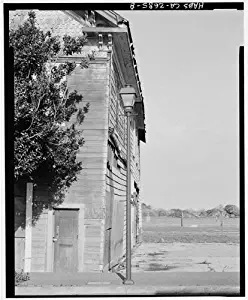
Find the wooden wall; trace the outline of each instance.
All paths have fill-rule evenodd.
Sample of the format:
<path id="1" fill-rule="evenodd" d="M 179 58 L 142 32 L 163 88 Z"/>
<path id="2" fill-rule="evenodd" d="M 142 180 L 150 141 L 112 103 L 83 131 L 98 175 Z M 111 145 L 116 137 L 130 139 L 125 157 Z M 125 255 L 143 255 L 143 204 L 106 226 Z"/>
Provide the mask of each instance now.
<path id="1" fill-rule="evenodd" d="M 38 220 L 36 224 L 32 228 L 31 254 L 32 255 L 31 266 L 31 272 L 42 272 L 46 271 L 47 241 L 47 215 L 48 217 L 47 211 L 43 211 Z M 25 230 L 20 227 L 15 231 L 15 270 L 18 271 L 24 270 L 25 250 Z"/>
<path id="2" fill-rule="evenodd" d="M 31 272 L 42 272 L 46 271 L 46 259 L 47 251 L 46 253 L 47 247 L 47 228 L 48 212 L 44 211 L 39 218 L 35 226 L 32 227 L 32 241 L 31 252 L 32 256 L 31 265 Z"/>
<path id="3" fill-rule="evenodd" d="M 108 87 L 108 65 L 107 61 L 108 57 L 97 59 L 90 63 L 89 69 L 82 69 L 78 66 L 69 80 L 69 84 L 70 90 L 76 90 L 83 95 L 83 100 L 80 106 L 90 102 L 89 110 L 82 125 L 83 135 L 85 142 L 81 148 L 77 156 L 77 160 L 82 162 L 83 169 L 78 176 L 77 181 L 70 187 L 64 204 L 73 203 L 85 204 L 85 233 L 84 256 L 84 271 L 98 271 L 102 268 L 103 262 L 103 231 L 105 211 L 105 194 L 106 190 L 105 173 L 107 162 L 108 114 L 107 116 Z"/>
<path id="4" fill-rule="evenodd" d="M 124 164 L 117 158 L 113 150 L 113 146 L 109 143 L 108 148 L 108 162 L 106 174 L 106 197 L 105 201 L 106 209 L 105 234 L 104 264 L 105 267 L 109 263 L 111 267 L 123 254 L 123 241 L 124 219 L 125 204 L 126 194 L 126 172 Z"/>
<path id="5" fill-rule="evenodd" d="M 109 100 L 109 125 L 111 132 L 108 141 L 108 152 L 106 178 L 106 212 L 107 220 L 105 224 L 105 237 L 104 260 L 104 266 L 111 267 L 115 265 L 119 258 L 125 254 L 126 246 L 126 187 L 126 136 L 127 120 L 124 114 L 124 111 L 119 94 L 120 89 L 125 85 L 119 65 L 116 57 L 114 52 L 112 59 L 110 62 L 110 70 L 109 85 L 110 89 Z M 139 142 L 138 140 L 136 122 L 134 117 L 131 124 L 131 170 L 132 178 L 131 187 L 132 185 L 131 193 L 135 192 L 134 181 L 138 187 L 140 184 L 140 172 L 139 165 L 140 161 L 139 154 Z M 134 246 L 136 242 L 136 233 L 137 219 L 136 214 L 138 211 L 134 205 L 132 205 L 132 245 Z"/>
<path id="6" fill-rule="evenodd" d="M 83 48 L 84 52 L 69 58 L 77 63 L 77 67 L 69 79 L 69 91 L 76 90 L 83 95 L 83 100 L 81 106 L 90 103 L 89 111 L 82 125 L 83 133 L 85 144 L 81 148 L 77 156 L 77 160 L 82 162 L 83 169 L 77 179 L 69 189 L 64 204 L 85 204 L 84 219 L 85 217 L 84 266 L 85 271 L 98 271 L 102 268 L 103 260 L 103 252 L 105 201 L 106 183 L 105 178 L 107 158 L 108 116 L 108 107 L 109 87 L 108 83 L 109 73 L 108 54 L 105 46 L 100 51 L 97 44 L 97 39 L 92 40 L 88 38 L 88 44 Z M 36 11 L 37 22 L 40 28 L 45 31 L 51 30 L 54 35 L 62 36 L 65 34 L 76 36 L 82 34 L 82 26 L 91 26 L 90 22 L 84 21 L 80 23 L 64 11 L 40 11 Z M 40 219 L 32 232 L 33 241 L 32 246 L 32 271 L 45 271 L 45 257 L 44 248 L 46 244 L 45 229 L 42 233 L 41 227 L 46 227 L 47 214 L 42 214 Z M 15 28 L 26 20 L 28 11 L 18 10 L 10 13 L 10 28 Z M 79 66 L 80 60 L 89 50 L 94 50 L 97 52 L 94 60 L 90 64 L 88 69 L 82 69 Z M 60 57 L 59 62 L 64 60 Z"/>
<path id="7" fill-rule="evenodd" d="M 89 111 L 86 115 L 84 121 L 81 126 L 85 142 L 77 155 L 77 161 L 82 162 L 82 170 L 75 181 L 68 190 L 63 205 L 69 207 L 77 204 L 79 205 L 84 204 L 84 242 L 83 256 L 84 258 L 83 271 L 98 271 L 102 269 L 103 263 L 103 241 L 105 210 L 105 202 L 106 182 L 105 177 L 107 161 L 107 147 L 108 129 L 107 106 L 108 84 L 107 86 L 108 70 L 108 58 L 106 54 L 105 58 L 96 59 L 91 63 L 87 69 L 82 69 L 78 66 L 68 80 L 69 91 L 77 90 L 83 96 L 83 100 L 79 105 L 83 107 L 86 103 L 90 104 Z M 37 272 L 47 270 L 46 261 L 47 229 L 47 213 L 43 213 L 32 231 L 32 261 L 31 270 Z M 74 116 L 70 122 L 74 121 Z"/>
<path id="8" fill-rule="evenodd" d="M 33 10 L 36 14 L 36 19 L 39 26 L 45 32 L 49 30 L 55 35 L 62 36 L 66 34 L 73 36 L 81 35 L 82 31 L 82 26 L 90 26 L 89 22 L 82 19 L 81 24 L 76 20 L 64 11 L 56 10 Z M 21 24 L 28 18 L 28 14 L 29 10 L 15 10 L 9 11 L 9 28 L 17 28 Z"/>
<path id="9" fill-rule="evenodd" d="M 120 147 L 122 157 L 126 159 L 126 131 L 127 121 L 124 115 L 124 111 L 119 94 L 120 89 L 124 86 L 125 83 L 121 75 L 121 71 L 118 67 L 118 63 L 115 59 L 113 61 L 111 65 L 110 80 L 110 91 L 109 122 L 109 126 L 115 129 L 119 147 Z M 133 178 L 140 187 L 140 149 L 138 137 L 138 131 L 137 124 L 135 116 L 131 120 L 131 171 Z"/>
<path id="10" fill-rule="evenodd" d="M 84 106 L 87 102 L 91 104 L 82 126 L 85 143 L 78 153 L 77 159 L 82 162 L 83 169 L 77 179 L 70 188 L 66 196 L 64 204 L 85 204 L 85 214 L 84 271 L 100 271 L 104 265 L 119 258 L 125 252 L 125 230 L 126 168 L 125 164 L 126 154 L 126 120 L 119 96 L 119 90 L 124 84 L 117 57 L 111 59 L 108 50 L 104 47 L 99 51 L 96 41 L 90 41 L 85 50 L 97 50 L 97 57 L 90 63 L 89 68 L 83 70 L 78 66 L 69 78 L 69 88 L 72 92 L 75 88 L 83 97 L 83 101 L 80 105 Z M 69 34 L 74 36 L 81 33 L 81 26 L 91 26 L 83 21 L 82 25 L 62 11 L 37 11 L 37 20 L 41 28 L 45 31 L 53 28 L 53 33 L 60 35 Z M 32 265 L 32 271 L 40 271 L 45 270 L 45 255 L 42 243 L 46 246 L 45 230 L 40 230 L 46 226 L 47 216 L 45 212 L 32 233 L 34 241 L 32 245 L 33 260 Z M 132 183 L 132 192 L 134 192 L 134 180 L 139 188 L 140 182 L 139 144 L 135 118 L 132 123 L 131 142 L 132 150 L 131 161 Z M 24 21 L 27 16 L 27 12 L 15 11 L 9 15 L 11 28 Z M 115 132 L 114 136 L 118 147 L 118 152 L 111 144 L 109 137 L 109 128 L 113 128 Z M 75 55 L 75 60 L 80 63 L 80 55 Z M 16 18 L 17 22 L 12 21 Z M 109 166 L 107 169 L 107 161 Z"/>
<path id="11" fill-rule="evenodd" d="M 15 271 L 19 271 L 24 270 L 24 266 L 25 248 L 25 230 L 24 230 L 20 228 L 15 232 Z"/>
<path id="12" fill-rule="evenodd" d="M 95 62 L 90 64 L 89 68 L 83 70 L 79 67 L 77 67 L 74 73 L 69 79 L 69 86 L 71 91 L 75 89 L 83 95 L 83 101 L 79 104 L 83 107 L 86 103 L 90 103 L 89 111 L 86 115 L 85 119 L 81 126 L 83 130 L 83 135 L 85 142 L 81 148 L 77 156 L 77 160 L 82 162 L 83 169 L 78 176 L 77 181 L 70 189 L 67 201 L 76 203 L 81 202 L 89 206 L 93 205 L 97 206 L 101 206 L 104 202 L 105 183 L 104 172 L 107 160 L 107 140 L 108 134 L 107 103 L 107 71 L 108 73 L 106 62 Z"/>

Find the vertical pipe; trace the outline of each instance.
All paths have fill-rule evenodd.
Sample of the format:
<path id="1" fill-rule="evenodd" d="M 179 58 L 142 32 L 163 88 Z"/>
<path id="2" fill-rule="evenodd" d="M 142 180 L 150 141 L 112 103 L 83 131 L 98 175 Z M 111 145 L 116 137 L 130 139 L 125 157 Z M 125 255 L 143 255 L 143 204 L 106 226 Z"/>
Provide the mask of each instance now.
<path id="1" fill-rule="evenodd" d="M 131 112 L 127 112 L 127 179 L 126 177 L 127 183 L 126 181 L 127 185 L 126 206 L 126 278 L 124 282 L 124 284 L 133 284 L 133 282 L 131 278 L 131 205 L 130 201 L 131 197 L 131 164 L 130 159 L 131 159 L 130 138 L 130 118 Z"/>

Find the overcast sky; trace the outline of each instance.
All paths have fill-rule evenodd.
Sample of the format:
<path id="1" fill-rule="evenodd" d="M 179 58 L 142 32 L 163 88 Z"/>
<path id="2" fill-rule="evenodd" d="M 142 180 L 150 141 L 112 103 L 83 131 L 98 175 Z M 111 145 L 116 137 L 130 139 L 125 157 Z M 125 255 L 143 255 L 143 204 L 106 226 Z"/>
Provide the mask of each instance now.
<path id="1" fill-rule="evenodd" d="M 119 11 L 118 13 L 129 20 L 135 48 L 136 58 L 144 96 L 147 128 L 147 143 L 141 145 L 141 164 L 142 196 L 144 202 L 158 208 L 211 208 L 221 204 L 239 204 L 238 127 L 238 56 L 239 46 L 243 44 L 243 11 L 199 11 L 195 12 L 175 11 L 155 11 L 151 12 L 143 11 Z"/>

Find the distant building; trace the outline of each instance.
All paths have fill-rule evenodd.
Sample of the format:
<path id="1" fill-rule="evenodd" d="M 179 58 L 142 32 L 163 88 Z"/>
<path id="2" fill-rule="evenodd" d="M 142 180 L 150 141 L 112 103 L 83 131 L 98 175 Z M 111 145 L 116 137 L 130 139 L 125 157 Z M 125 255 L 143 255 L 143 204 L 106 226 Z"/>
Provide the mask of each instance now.
<path id="1" fill-rule="evenodd" d="M 43 211 L 36 225 L 32 227 L 30 235 L 25 234 L 25 230 L 17 229 L 15 234 L 16 238 L 16 269 L 23 269 L 34 272 L 76 272 L 109 270 L 125 253 L 126 162 L 126 120 L 118 91 L 126 84 L 134 85 L 137 95 L 134 111 L 137 115 L 133 119 L 131 127 L 131 141 L 132 153 L 131 157 L 132 187 L 132 246 L 134 246 L 139 236 L 141 227 L 140 182 L 140 142 L 145 142 L 145 116 L 143 99 L 129 25 L 123 18 L 113 11 L 91 11 L 79 10 L 77 11 L 36 11 L 37 22 L 44 31 L 51 30 L 53 34 L 61 36 L 67 34 L 75 36 L 82 33 L 82 26 L 88 37 L 88 41 L 81 54 L 75 55 L 69 59 L 78 62 L 88 51 L 95 51 L 95 59 L 90 62 L 89 68 L 85 69 L 77 67 L 69 79 L 69 87 L 76 90 L 83 95 L 83 104 L 90 102 L 90 109 L 82 125 L 84 132 L 85 143 L 78 154 L 78 160 L 82 162 L 83 168 L 76 182 L 70 187 L 65 200 L 61 206 L 48 210 Z M 10 18 L 9 22 L 11 29 L 26 20 L 28 11 L 18 10 L 10 12 Z M 15 196 L 15 205 L 19 205 L 24 198 L 23 192 Z M 63 62 L 64 57 L 60 57 L 58 62 Z M 26 248 L 31 245 L 28 254 Z"/>

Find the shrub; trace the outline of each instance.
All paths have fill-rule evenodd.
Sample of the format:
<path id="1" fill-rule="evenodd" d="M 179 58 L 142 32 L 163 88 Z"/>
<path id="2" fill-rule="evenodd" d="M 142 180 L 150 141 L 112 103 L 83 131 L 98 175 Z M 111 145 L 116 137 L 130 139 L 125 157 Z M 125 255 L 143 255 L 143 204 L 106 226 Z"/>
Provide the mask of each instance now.
<path id="1" fill-rule="evenodd" d="M 15 285 L 17 286 L 21 284 L 22 282 L 27 281 L 30 279 L 29 274 L 30 273 L 24 273 L 23 271 L 17 272 L 15 270 Z"/>

